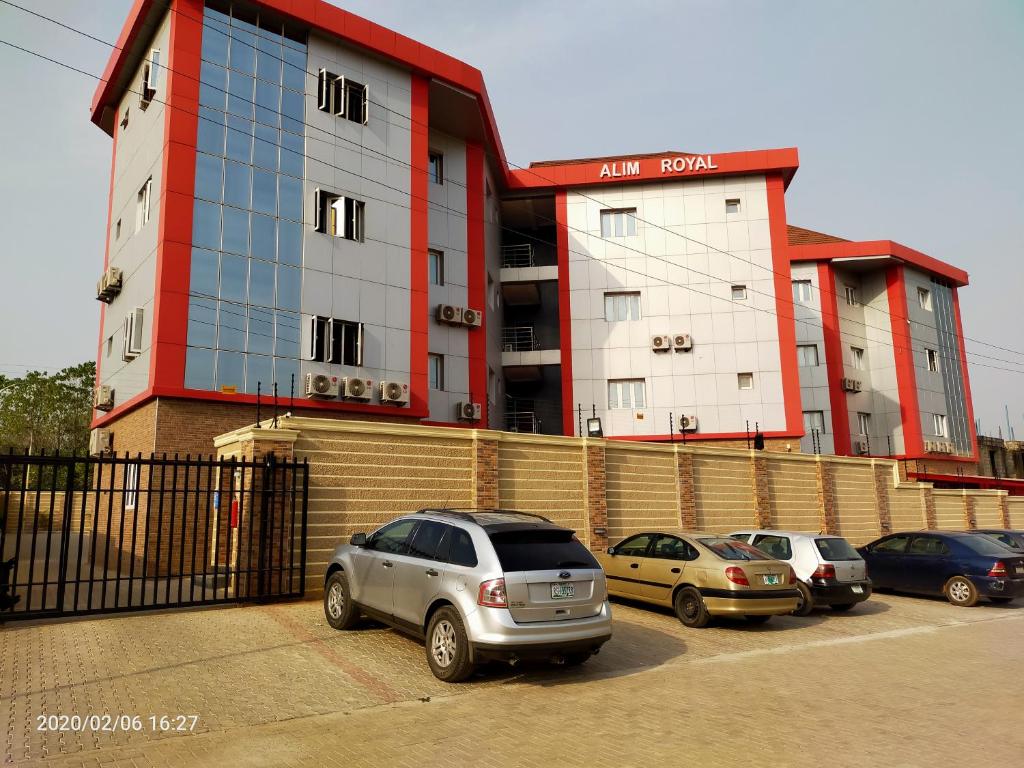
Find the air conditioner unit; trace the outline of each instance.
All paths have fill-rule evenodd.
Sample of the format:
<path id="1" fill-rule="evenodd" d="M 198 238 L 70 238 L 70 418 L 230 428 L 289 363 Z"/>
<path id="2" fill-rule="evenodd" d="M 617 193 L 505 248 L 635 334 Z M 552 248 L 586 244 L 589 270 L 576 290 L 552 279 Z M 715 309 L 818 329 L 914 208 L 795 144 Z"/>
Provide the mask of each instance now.
<path id="1" fill-rule="evenodd" d="M 861 381 L 851 378 L 843 378 L 841 382 L 843 391 L 855 393 L 860 392 L 862 388 Z"/>
<path id="2" fill-rule="evenodd" d="M 381 381 L 379 390 L 380 392 L 379 396 L 382 403 L 398 405 L 409 404 L 409 386 L 407 383 L 395 381 Z"/>
<path id="3" fill-rule="evenodd" d="M 682 415 L 679 421 L 680 429 L 685 432 L 695 432 L 698 428 L 698 420 L 696 415 Z"/>
<path id="4" fill-rule="evenodd" d="M 462 310 L 462 323 L 469 327 L 480 327 L 482 323 L 482 312 L 471 308 L 466 308 Z"/>
<path id="5" fill-rule="evenodd" d="M 112 409 L 114 405 L 114 388 L 104 385 L 97 388 L 94 397 L 94 407 L 98 410 L 108 411 Z"/>
<path id="6" fill-rule="evenodd" d="M 673 346 L 676 351 L 687 351 L 691 350 L 693 346 L 692 337 L 688 334 L 675 334 L 673 337 Z"/>
<path id="7" fill-rule="evenodd" d="M 436 311 L 436 318 L 438 322 L 456 325 L 461 325 L 463 321 L 463 308 L 444 304 L 439 304 Z"/>
<path id="8" fill-rule="evenodd" d="M 342 380 L 343 384 L 342 396 L 348 399 L 361 400 L 370 400 L 372 389 L 372 381 L 368 379 L 364 379 L 355 377 L 347 377 Z"/>
<path id="9" fill-rule="evenodd" d="M 336 398 L 339 394 L 339 381 L 337 377 L 320 374 L 307 373 L 305 379 L 305 396 L 312 398 Z"/>
<path id="10" fill-rule="evenodd" d="M 123 281 L 123 274 L 121 269 L 116 267 L 109 267 L 97 284 L 97 299 L 109 304 L 111 300 L 121 292 Z"/>
<path id="11" fill-rule="evenodd" d="M 480 420 L 482 413 L 482 409 L 480 403 L 464 402 L 460 402 L 456 404 L 457 417 L 459 421 L 476 421 Z"/>
<path id="12" fill-rule="evenodd" d="M 861 455 L 866 455 L 869 450 L 868 441 L 863 439 L 853 440 L 853 449 L 854 453 Z"/>
<path id="13" fill-rule="evenodd" d="M 664 352 L 670 350 L 672 347 L 672 337 L 667 335 L 657 335 L 652 337 L 651 342 L 651 347 L 654 352 Z"/>
<path id="14" fill-rule="evenodd" d="M 89 449 L 90 455 L 98 455 L 110 452 L 111 448 L 111 432 L 107 429 L 99 428 L 92 430 L 90 434 Z"/>

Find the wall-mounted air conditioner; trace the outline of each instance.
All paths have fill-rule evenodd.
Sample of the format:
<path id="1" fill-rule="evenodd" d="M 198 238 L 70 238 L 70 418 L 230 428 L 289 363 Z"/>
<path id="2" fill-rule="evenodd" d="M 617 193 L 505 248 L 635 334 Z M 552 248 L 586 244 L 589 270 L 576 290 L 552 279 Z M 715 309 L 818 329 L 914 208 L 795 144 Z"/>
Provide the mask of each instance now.
<path id="1" fill-rule="evenodd" d="M 94 408 L 98 410 L 109 411 L 114 407 L 114 387 L 103 385 L 96 389 L 94 399 Z"/>
<path id="2" fill-rule="evenodd" d="M 307 373 L 305 379 L 305 396 L 312 398 L 334 398 L 338 397 L 340 388 L 338 377 L 321 374 Z"/>
<path id="3" fill-rule="evenodd" d="M 456 411 L 457 419 L 461 421 L 476 421 L 480 420 L 482 413 L 482 408 L 479 403 L 467 402 L 459 402 L 456 406 Z"/>
<path id="4" fill-rule="evenodd" d="M 862 391 L 862 381 L 851 378 L 842 378 L 841 383 L 842 389 L 847 392 L 856 393 Z"/>
<path id="5" fill-rule="evenodd" d="M 657 335 L 652 337 L 651 342 L 651 347 L 654 352 L 664 352 L 670 350 L 672 347 L 672 337 L 667 335 Z"/>
<path id="6" fill-rule="evenodd" d="M 688 432 L 695 432 L 698 428 L 698 420 L 696 415 L 682 415 L 680 418 L 679 423 L 681 431 Z"/>
<path id="7" fill-rule="evenodd" d="M 438 322 L 454 325 L 461 325 L 463 322 L 463 308 L 444 304 L 438 304 L 436 311 L 436 318 Z"/>
<path id="8" fill-rule="evenodd" d="M 688 351 L 692 350 L 693 344 L 692 338 L 689 334 L 682 333 L 673 335 L 673 346 L 676 351 Z"/>
<path id="9" fill-rule="evenodd" d="M 102 428 L 92 430 L 90 434 L 89 451 L 90 455 L 98 455 L 110 452 L 112 436 L 110 430 Z"/>
<path id="10" fill-rule="evenodd" d="M 364 379 L 355 377 L 347 377 L 342 380 L 342 397 L 355 400 L 370 400 L 372 389 L 372 381 L 368 379 Z"/>
<path id="11" fill-rule="evenodd" d="M 861 455 L 866 455 L 869 451 L 869 445 L 867 439 L 858 439 L 853 441 L 853 453 Z"/>
<path id="12" fill-rule="evenodd" d="M 466 308 L 462 310 L 462 322 L 465 326 L 472 327 L 480 327 L 482 323 L 482 312 L 471 308 Z"/>
<path id="13" fill-rule="evenodd" d="M 379 398 L 382 403 L 396 405 L 404 405 L 409 403 L 409 386 L 407 383 L 395 381 L 381 381 L 379 389 Z"/>

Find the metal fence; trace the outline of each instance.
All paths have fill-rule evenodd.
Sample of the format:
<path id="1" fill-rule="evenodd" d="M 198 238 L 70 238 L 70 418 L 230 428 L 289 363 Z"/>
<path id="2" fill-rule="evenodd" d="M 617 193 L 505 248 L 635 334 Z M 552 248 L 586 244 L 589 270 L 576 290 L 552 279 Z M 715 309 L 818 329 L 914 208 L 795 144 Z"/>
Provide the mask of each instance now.
<path id="1" fill-rule="evenodd" d="M 500 250 L 501 252 L 501 264 L 502 268 L 518 268 L 531 267 L 535 266 L 533 244 L 528 243 L 520 244 L 502 245 Z"/>
<path id="2" fill-rule="evenodd" d="M 308 468 L 306 463 L 269 457 L 257 462 L 226 458 L 108 455 L 96 457 L 10 454 L 0 454 L 0 621 L 43 617 L 299 597 L 303 592 L 306 552 Z"/>

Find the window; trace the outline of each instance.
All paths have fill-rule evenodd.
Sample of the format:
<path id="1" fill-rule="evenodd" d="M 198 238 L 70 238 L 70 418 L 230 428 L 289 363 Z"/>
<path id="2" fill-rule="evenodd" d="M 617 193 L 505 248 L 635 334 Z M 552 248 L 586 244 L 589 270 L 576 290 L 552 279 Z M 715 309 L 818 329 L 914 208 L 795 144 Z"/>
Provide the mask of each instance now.
<path id="1" fill-rule="evenodd" d="M 709 549 L 722 559 L 733 561 L 766 560 L 771 559 L 760 550 L 750 545 L 731 538 L 721 537 L 704 537 L 696 540 L 701 544 Z"/>
<path id="2" fill-rule="evenodd" d="M 947 437 L 948 435 L 947 417 L 942 414 L 933 414 L 933 434 L 942 437 Z"/>
<path id="3" fill-rule="evenodd" d="M 939 366 L 938 351 L 931 349 L 926 349 L 927 369 L 930 372 L 939 372 Z"/>
<path id="4" fill-rule="evenodd" d="M 661 535 L 656 541 L 651 551 L 652 556 L 656 558 L 684 561 L 696 560 L 699 556 L 699 552 L 691 544 L 673 536 Z"/>
<path id="5" fill-rule="evenodd" d="M 615 547 L 615 554 L 627 557 L 645 557 L 650 544 L 656 534 L 641 534 L 626 540 Z"/>
<path id="6" fill-rule="evenodd" d="M 140 108 L 144 110 L 154 98 L 157 92 L 160 72 L 160 49 L 153 49 L 144 65 L 142 79 L 140 104 Z"/>
<path id="7" fill-rule="evenodd" d="M 138 232 L 147 224 L 150 218 L 152 193 L 152 187 L 153 181 L 151 176 L 145 183 L 139 191 L 137 195 L 136 222 L 135 232 Z"/>
<path id="8" fill-rule="evenodd" d="M 753 390 L 753 373 L 749 372 L 737 373 L 738 388 L 741 390 Z"/>
<path id="9" fill-rule="evenodd" d="M 112 335 L 107 338 L 106 345 L 106 356 L 108 357 L 112 354 L 113 348 L 114 339 L 114 335 Z"/>
<path id="10" fill-rule="evenodd" d="M 731 297 L 733 301 L 746 300 L 747 298 L 747 289 L 745 285 L 733 285 L 731 288 Z"/>
<path id="11" fill-rule="evenodd" d="M 439 354 L 428 354 L 428 380 L 430 389 L 441 391 L 445 389 L 444 374 L 444 356 Z"/>
<path id="12" fill-rule="evenodd" d="M 468 532 L 460 528 L 452 528 L 451 540 L 452 539 L 449 553 L 448 562 L 452 564 L 470 567 L 475 567 L 478 563 L 476 552 L 470 536 Z"/>
<path id="13" fill-rule="evenodd" d="M 645 379 L 621 379 L 608 381 L 608 409 L 641 409 L 645 407 Z"/>
<path id="14" fill-rule="evenodd" d="M 823 411 L 804 411 L 803 416 L 804 432 L 809 434 L 815 431 L 820 434 L 825 432 L 825 424 Z"/>
<path id="15" fill-rule="evenodd" d="M 856 561 L 862 559 L 856 550 L 843 538 L 821 538 L 815 539 L 815 545 L 825 561 Z"/>
<path id="16" fill-rule="evenodd" d="M 127 361 L 132 360 L 142 353 L 144 308 L 137 307 L 125 317 L 123 328 L 123 345 L 122 360 Z"/>
<path id="17" fill-rule="evenodd" d="M 916 536 L 911 542 L 906 553 L 916 555 L 941 556 L 945 556 L 949 555 L 949 548 L 941 539 L 935 536 Z"/>
<path id="18" fill-rule="evenodd" d="M 601 230 L 601 236 L 605 238 L 612 237 L 627 237 L 636 235 L 636 208 L 624 209 L 603 210 L 600 214 Z"/>
<path id="19" fill-rule="evenodd" d="M 741 202 L 739 198 L 725 199 L 725 210 L 727 214 L 736 214 L 740 213 L 741 207 Z"/>
<path id="20" fill-rule="evenodd" d="M 393 554 L 406 554 L 408 550 L 408 539 L 418 521 L 414 520 L 399 520 L 381 529 L 372 535 L 367 543 L 367 549 Z"/>
<path id="21" fill-rule="evenodd" d="M 859 412 L 857 413 L 858 433 L 861 435 L 866 436 L 870 434 L 871 421 L 869 413 Z"/>
<path id="22" fill-rule="evenodd" d="M 435 184 L 443 184 L 444 179 L 443 172 L 443 155 L 438 152 L 430 151 L 428 155 L 428 169 L 430 181 Z"/>
<path id="23" fill-rule="evenodd" d="M 793 298 L 794 302 L 801 303 L 810 303 L 812 296 L 812 284 L 810 280 L 792 280 Z"/>
<path id="24" fill-rule="evenodd" d="M 861 348 L 850 346 L 852 368 L 859 370 L 864 370 L 865 366 L 865 350 Z"/>
<path id="25" fill-rule="evenodd" d="M 363 324 L 359 323 L 318 316 L 312 316 L 308 318 L 309 345 L 306 352 L 308 360 L 359 367 L 363 365 Z"/>
<path id="26" fill-rule="evenodd" d="M 137 505 L 139 469 L 139 464 L 135 463 L 125 464 L 124 489 L 124 509 L 135 509 Z"/>
<path id="27" fill-rule="evenodd" d="M 441 286 L 445 285 L 444 276 L 444 252 L 434 249 L 428 249 L 428 265 L 429 279 L 431 284 Z"/>
<path id="28" fill-rule="evenodd" d="M 792 546 L 789 538 L 784 536 L 763 534 L 755 536 L 752 543 L 755 547 L 776 560 L 787 560 L 793 557 Z"/>
<path id="29" fill-rule="evenodd" d="M 909 535 L 897 535 L 880 541 L 870 550 L 874 553 L 893 554 L 904 554 L 909 540 Z"/>
<path id="30" fill-rule="evenodd" d="M 497 532 L 490 534 L 490 539 L 502 569 L 506 574 L 512 572 L 557 570 L 568 568 L 582 568 L 589 569 L 599 567 L 593 556 L 569 529 L 534 529 L 522 531 Z"/>
<path id="31" fill-rule="evenodd" d="M 641 320 L 640 303 L 640 292 L 632 292 L 628 293 L 605 293 L 605 321 L 612 322 L 634 320 Z"/>
<path id="32" fill-rule="evenodd" d="M 368 87 L 350 80 L 321 68 L 318 75 L 318 110 L 323 111 L 364 125 L 368 124 Z"/>
<path id="33" fill-rule="evenodd" d="M 417 528 L 409 545 L 408 556 L 432 560 L 446 560 L 448 554 L 447 550 L 450 545 L 450 527 L 442 523 L 431 521 L 423 521 Z"/>
<path id="34" fill-rule="evenodd" d="M 800 367 L 815 367 L 819 365 L 819 356 L 817 344 L 811 344 L 809 345 L 797 345 L 798 359 L 798 363 Z"/>
<path id="35" fill-rule="evenodd" d="M 115 226 L 115 240 L 120 238 L 121 233 L 122 221 L 121 219 L 118 219 Z"/>
<path id="36" fill-rule="evenodd" d="M 360 242 L 364 241 L 364 203 L 358 200 L 329 193 L 317 188 L 314 193 L 315 216 L 314 225 L 315 231 L 338 237 Z"/>
<path id="37" fill-rule="evenodd" d="M 850 306 L 857 306 L 860 304 L 859 297 L 859 290 L 856 286 L 850 285 L 844 285 L 846 304 Z"/>
<path id="38" fill-rule="evenodd" d="M 918 287 L 917 292 L 920 308 L 926 311 L 932 311 L 932 299 L 930 290 L 922 287 Z"/>

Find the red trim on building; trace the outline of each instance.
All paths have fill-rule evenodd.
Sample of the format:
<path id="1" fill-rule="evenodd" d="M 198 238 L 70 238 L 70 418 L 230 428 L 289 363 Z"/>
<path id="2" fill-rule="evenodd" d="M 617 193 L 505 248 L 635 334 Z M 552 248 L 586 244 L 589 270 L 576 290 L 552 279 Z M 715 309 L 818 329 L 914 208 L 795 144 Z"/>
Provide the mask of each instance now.
<path id="1" fill-rule="evenodd" d="M 109 266 L 110 256 L 110 245 L 112 222 L 113 197 L 116 169 L 117 147 L 119 132 L 119 121 L 115 120 L 112 136 L 112 145 L 110 175 L 110 183 L 108 197 L 108 217 L 103 266 L 104 274 Z M 105 318 L 106 302 L 100 302 L 100 318 L 96 364 L 95 386 L 97 390 L 101 383 L 101 364 L 104 357 Z M 96 411 L 93 415 L 95 420 Z"/>
<path id="2" fill-rule="evenodd" d="M 90 108 L 92 122 L 101 127 L 104 120 L 104 106 L 120 101 L 120 94 L 115 90 L 116 83 L 127 63 L 129 50 L 142 31 L 155 0 L 135 0 L 104 70 L 93 96 Z M 116 122 L 116 115 L 112 124 Z"/>
<path id="3" fill-rule="evenodd" d="M 429 152 L 428 126 L 429 106 L 429 81 L 415 74 L 411 79 L 411 94 L 410 111 L 411 115 L 410 180 L 410 285 L 411 289 L 410 372 L 410 404 L 412 411 L 429 413 L 428 391 L 428 341 L 429 289 L 428 260 L 428 174 Z"/>
<path id="4" fill-rule="evenodd" d="M 468 330 L 469 372 L 469 387 L 470 401 L 481 403 L 481 419 L 471 425 L 484 428 L 489 422 L 488 409 L 489 405 L 487 351 L 487 277 L 484 228 L 484 149 L 479 145 L 466 143 L 466 161 L 468 305 L 481 313 L 482 323 L 479 328 Z"/>
<path id="5" fill-rule="evenodd" d="M 164 115 L 165 127 L 155 288 L 151 323 L 150 382 L 153 387 L 181 387 L 184 382 L 186 352 L 195 173 L 197 121 L 201 56 L 203 4 L 201 0 L 174 0 L 172 7 Z"/>
<path id="6" fill-rule="evenodd" d="M 910 334 L 903 265 L 895 265 L 886 270 L 886 280 L 893 348 L 904 440 L 904 453 L 910 456 L 920 456 L 924 454 L 921 419 L 918 400 L 912 341 Z"/>
<path id="7" fill-rule="evenodd" d="M 772 252 L 773 274 L 778 329 L 781 372 L 786 419 L 786 432 L 803 434 L 803 424 L 799 372 L 796 349 L 795 317 L 788 254 L 788 240 L 783 179 L 781 174 L 773 173 L 766 176 L 767 201 Z"/>
<path id="8" fill-rule="evenodd" d="M 790 262 L 814 261 L 885 256 L 891 256 L 931 274 L 949 280 L 957 286 L 968 285 L 969 277 L 967 272 L 915 250 L 890 240 L 877 240 L 875 241 L 819 243 L 790 246 Z"/>
<path id="9" fill-rule="evenodd" d="M 684 443 L 714 440 L 744 440 L 749 438 L 752 444 L 756 433 L 734 432 L 732 433 L 687 433 L 685 441 L 681 434 L 623 435 L 607 436 L 608 440 L 655 442 L 669 442 Z M 794 432 L 788 430 L 776 431 L 766 431 L 762 433 L 765 438 L 793 438 L 798 440 L 805 434 L 802 430 Z M 796 445 L 797 452 L 800 446 Z"/>
<path id="10" fill-rule="evenodd" d="M 935 483 L 945 483 L 966 488 L 993 490 L 1005 490 L 1011 496 L 1024 496 L 1024 480 L 1009 478 L 998 478 L 983 476 L 953 475 L 927 472 L 908 472 L 908 477 L 914 480 Z"/>
<path id="11" fill-rule="evenodd" d="M 969 369 L 966 354 L 965 342 L 957 287 L 952 287 L 952 301 L 956 323 L 956 328 L 961 370 L 963 381 L 964 395 L 966 402 L 971 451 L 973 460 L 978 460 L 978 447 L 972 396 L 969 377 Z"/>
<path id="12" fill-rule="evenodd" d="M 845 375 L 845 368 L 838 310 L 835 277 L 832 267 L 826 262 L 821 262 L 817 265 L 821 306 L 826 370 L 829 392 L 834 445 L 834 453 L 841 455 L 849 455 L 851 451 L 850 427 L 847 397 L 841 386 L 841 380 Z"/>
<path id="13" fill-rule="evenodd" d="M 570 436 L 575 435 L 573 412 L 573 389 L 570 296 L 568 215 L 566 190 L 560 189 L 555 191 L 558 296 L 562 416 L 563 435 Z"/>

